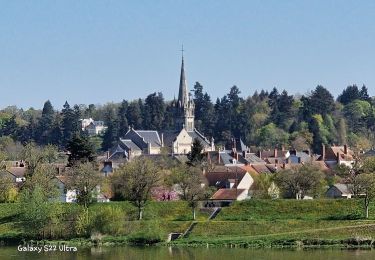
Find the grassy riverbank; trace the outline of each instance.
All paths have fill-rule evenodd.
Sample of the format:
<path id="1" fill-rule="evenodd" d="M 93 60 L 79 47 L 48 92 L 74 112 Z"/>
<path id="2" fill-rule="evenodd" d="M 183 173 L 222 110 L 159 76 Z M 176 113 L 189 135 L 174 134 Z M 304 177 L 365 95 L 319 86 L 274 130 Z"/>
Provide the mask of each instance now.
<path id="1" fill-rule="evenodd" d="M 375 206 L 371 204 L 369 221 L 363 218 L 362 201 L 358 200 L 315 200 L 307 201 L 285 200 L 252 200 L 244 202 L 239 202 L 222 210 L 215 219 L 208 221 L 209 213 L 199 212 L 196 224 L 192 230 L 186 237 L 173 241 L 172 245 L 191 246 L 223 246 L 258 247 L 372 247 L 375 239 Z M 191 217 L 191 210 L 185 202 L 152 202 L 145 209 L 144 220 L 140 221 L 136 220 L 137 212 L 133 206 L 126 202 L 115 202 L 103 204 L 94 204 L 89 209 L 89 223 L 84 227 L 89 230 L 84 234 L 79 232 L 79 219 L 75 215 L 80 216 L 80 208 L 74 204 L 61 204 L 64 220 L 60 225 L 54 224 L 45 229 L 45 239 L 51 241 L 67 241 L 71 244 L 82 245 L 92 245 L 98 243 L 105 245 L 132 244 L 165 244 L 169 233 L 175 232 L 182 233 L 187 229 L 192 222 Z M 0 241 L 7 243 L 17 243 L 24 238 L 41 240 L 28 233 L 20 226 L 19 217 L 22 205 L 18 204 L 0 204 Z"/>

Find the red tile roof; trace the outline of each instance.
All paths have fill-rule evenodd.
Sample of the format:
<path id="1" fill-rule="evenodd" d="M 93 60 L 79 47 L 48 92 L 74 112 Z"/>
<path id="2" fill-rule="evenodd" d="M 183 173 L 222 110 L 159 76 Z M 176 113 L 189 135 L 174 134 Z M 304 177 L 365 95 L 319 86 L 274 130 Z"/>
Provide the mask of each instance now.
<path id="1" fill-rule="evenodd" d="M 238 197 L 240 195 L 247 190 L 243 189 L 219 189 L 211 198 L 211 200 L 236 200 Z"/>

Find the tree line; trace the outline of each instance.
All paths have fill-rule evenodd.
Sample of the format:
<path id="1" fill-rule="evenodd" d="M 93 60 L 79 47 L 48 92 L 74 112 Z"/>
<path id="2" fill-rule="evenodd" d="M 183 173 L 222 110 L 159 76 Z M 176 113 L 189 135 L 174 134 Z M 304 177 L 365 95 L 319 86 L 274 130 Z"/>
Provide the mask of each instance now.
<path id="1" fill-rule="evenodd" d="M 324 87 L 319 85 L 311 92 L 301 96 L 297 95 L 291 95 L 285 90 L 280 92 L 276 87 L 269 92 L 264 90 L 258 91 L 245 98 L 241 96 L 241 92 L 237 86 L 231 87 L 228 93 L 214 102 L 200 83 L 196 82 L 194 86 L 195 116 L 195 127 L 209 138 L 214 137 L 215 143 L 224 145 L 234 137 L 240 137 L 246 144 L 257 147 L 267 149 L 284 146 L 302 150 L 312 148 L 314 152 L 320 152 L 321 144 L 342 144 L 347 143 L 355 149 L 361 150 L 371 148 L 375 143 L 375 118 L 374 99 L 369 96 L 366 86 L 359 87 L 352 85 L 345 88 L 336 100 L 330 92 Z M 71 106 L 66 102 L 61 111 L 56 110 L 49 100 L 45 102 L 42 110 L 33 109 L 23 110 L 13 106 L 0 110 L 0 136 L 7 136 L 16 142 L 25 143 L 33 141 L 39 145 L 53 144 L 62 149 L 66 148 L 69 141 L 78 133 L 83 136 L 80 119 L 85 118 L 92 118 L 103 121 L 108 127 L 107 131 L 99 136 L 91 138 L 96 150 L 106 151 L 121 137 L 127 132 L 129 126 L 139 129 L 166 130 L 175 130 L 176 100 L 168 101 L 164 100 L 163 93 L 151 93 L 146 98 L 130 101 L 124 100 L 120 103 L 110 103 L 103 105 L 77 105 Z"/>

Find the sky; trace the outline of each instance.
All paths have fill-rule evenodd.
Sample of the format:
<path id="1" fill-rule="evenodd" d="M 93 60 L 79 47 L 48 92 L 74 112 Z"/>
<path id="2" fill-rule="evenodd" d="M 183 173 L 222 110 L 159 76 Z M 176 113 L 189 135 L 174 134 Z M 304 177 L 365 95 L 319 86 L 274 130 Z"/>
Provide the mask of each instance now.
<path id="1" fill-rule="evenodd" d="M 200 82 L 213 100 L 226 94 L 232 85 L 238 85 L 243 97 L 250 95 L 256 90 L 270 90 L 275 86 L 280 90 L 286 89 L 290 94 L 305 94 L 322 84 L 336 96 L 349 84 L 367 85 L 370 95 L 375 95 L 375 1 L 323 0 L 306 1 L 268 0 L 253 1 L 195 0 L 184 1 L 172 0 L 97 1 L 93 0 L 38 0 L 32 1 L 0 0 L 0 109 L 12 104 L 25 109 L 30 107 L 41 108 L 46 100 L 50 100 L 56 109 L 60 109 L 66 100 L 71 104 L 100 104 L 143 98 L 154 92 L 162 92 L 166 100 L 171 100 L 178 92 L 179 76 L 181 61 L 181 45 L 184 45 L 185 67 L 188 84 L 191 89 L 196 81 Z"/>

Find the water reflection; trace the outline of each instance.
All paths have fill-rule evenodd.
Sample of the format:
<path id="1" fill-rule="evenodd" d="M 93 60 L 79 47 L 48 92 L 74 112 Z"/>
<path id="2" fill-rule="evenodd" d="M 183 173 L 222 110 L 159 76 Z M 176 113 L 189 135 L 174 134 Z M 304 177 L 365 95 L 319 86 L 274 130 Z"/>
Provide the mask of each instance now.
<path id="1" fill-rule="evenodd" d="M 75 260 L 98 259 L 112 260 L 125 259 L 143 259 L 147 260 L 162 259 L 184 259 L 207 260 L 228 259 L 235 260 L 239 259 L 274 260 L 304 260 L 331 259 L 350 260 L 354 259 L 369 260 L 375 259 L 375 250 L 339 250 L 335 249 L 317 250 L 291 250 L 259 249 L 227 248 L 197 248 L 175 247 L 131 247 L 126 246 L 122 247 L 107 247 L 79 248 L 78 252 L 46 252 L 41 254 L 24 252 L 17 252 L 17 247 L 0 247 L 0 260 L 16 259 L 41 260 L 47 259 L 60 260 L 70 259 Z"/>

